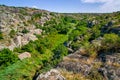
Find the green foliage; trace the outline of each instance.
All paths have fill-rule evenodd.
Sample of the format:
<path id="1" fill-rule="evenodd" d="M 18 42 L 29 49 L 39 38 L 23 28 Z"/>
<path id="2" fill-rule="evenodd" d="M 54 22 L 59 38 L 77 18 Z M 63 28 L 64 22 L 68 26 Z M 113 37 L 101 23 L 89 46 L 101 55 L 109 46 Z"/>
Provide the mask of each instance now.
<path id="1" fill-rule="evenodd" d="M 66 47 L 62 44 L 60 45 L 53 51 L 55 55 L 54 57 L 57 58 L 57 59 L 67 55 L 68 53 L 68 51 Z"/>
<path id="2" fill-rule="evenodd" d="M 63 18 L 63 22 L 68 23 L 68 22 L 73 23 L 77 23 L 77 20 L 70 16 L 64 16 Z"/>
<path id="3" fill-rule="evenodd" d="M 53 50 L 54 54 L 53 59 L 51 60 L 53 60 L 52 64 L 56 65 L 58 62 L 62 60 L 62 58 L 68 54 L 68 49 L 62 44 L 60 45 L 55 49 Z"/>
<path id="4" fill-rule="evenodd" d="M 104 43 L 109 43 L 110 45 L 110 43 L 114 44 L 119 41 L 119 36 L 113 33 L 109 34 L 105 34 L 103 38 L 104 38 Z"/>
<path id="5" fill-rule="evenodd" d="M 83 34 L 85 34 L 87 32 L 88 28 L 84 26 L 76 26 L 76 30 L 78 30 Z"/>
<path id="6" fill-rule="evenodd" d="M 18 62 L 18 58 L 17 55 L 16 55 L 11 51 L 8 49 L 2 49 L 4 50 L 0 51 L 0 65 L 3 66 L 8 66 L 16 62 L 17 60 Z"/>
<path id="7" fill-rule="evenodd" d="M 25 22 L 23 22 L 24 26 L 28 26 L 29 25 Z"/>
<path id="8" fill-rule="evenodd" d="M 78 42 L 73 42 L 71 45 L 73 50 L 78 50 L 81 46 L 82 45 Z"/>
<path id="9" fill-rule="evenodd" d="M 105 34 L 103 38 L 104 38 L 102 41 L 102 46 L 103 44 L 102 48 L 105 49 L 118 48 L 119 48 L 120 44 L 120 37 L 116 34 L 113 33 L 109 34 Z"/>
<path id="10" fill-rule="evenodd" d="M 42 12 L 44 13 L 35 13 L 31 15 L 31 20 L 28 20 L 28 22 L 24 22 L 22 23 L 26 26 L 28 26 L 27 23 L 29 23 L 36 26 L 36 28 L 42 29 L 44 31 L 44 35 L 36 35 L 38 39 L 39 40 L 34 41 L 30 41 L 28 44 L 23 46 L 19 48 L 15 48 L 13 52 L 7 49 L 0 51 L 0 66 L 1 64 L 4 68 L 4 69 L 0 71 L 0 79 L 3 80 L 7 80 L 11 79 L 16 80 L 24 80 L 22 79 L 28 80 L 32 79 L 36 70 L 40 69 L 40 72 L 46 71 L 57 64 L 62 60 L 62 58 L 68 54 L 68 49 L 62 44 L 66 41 L 71 41 L 70 47 L 72 47 L 72 49 L 77 50 L 80 48 L 81 48 L 85 49 L 85 53 L 90 56 L 95 55 L 101 50 L 113 49 L 114 48 L 118 49 L 120 45 L 120 38 L 118 35 L 111 33 L 113 34 L 103 34 L 103 40 L 101 40 L 102 47 L 101 45 L 98 50 L 96 46 L 97 45 L 92 44 L 92 41 L 98 38 L 103 33 L 100 33 L 100 28 L 106 24 L 107 23 L 108 23 L 107 19 L 105 20 L 103 19 L 107 16 L 106 15 L 102 16 L 102 14 L 100 15 L 82 14 L 64 14 L 57 16 L 59 14 L 51 13 L 53 12 L 50 13 L 51 19 L 47 21 L 46 22 L 43 27 L 39 22 L 39 20 L 40 20 L 42 16 L 46 16 L 49 14 L 46 12 Z M 31 54 L 31 58 L 28 58 L 21 61 L 19 61 L 17 57 L 14 53 L 14 52 L 19 53 L 26 52 L 30 52 Z M 90 72 L 93 73 L 89 76 L 91 80 L 92 78 L 98 80 L 102 79 L 101 75 L 99 75 L 99 73 L 94 72 Z M 97 20 L 98 23 L 91 28 L 87 28 L 87 22 L 88 20 L 93 21 L 93 20 Z M 21 8 L 23 9 L 20 9 L 20 13 L 22 13 L 22 14 L 18 16 L 22 19 L 24 19 L 24 16 L 22 15 L 27 15 L 26 11 L 24 11 L 28 9 Z M 9 35 L 13 38 L 16 33 L 14 30 L 11 30 L 10 34 Z M 29 32 L 25 27 L 22 32 L 23 33 L 25 34 Z M 3 39 L 3 36 L 1 31 L 0 34 L 0 39 Z M 32 9 L 33 12 L 36 9 Z M 118 22 L 115 23 L 119 23 L 119 20 Z M 109 19 L 111 18 L 109 17 L 108 17 Z M 114 17 L 117 18 L 119 17 Z"/>
<path id="11" fill-rule="evenodd" d="M 69 40 L 73 40 L 77 38 L 78 37 L 90 34 L 88 32 L 88 28 L 83 26 L 76 26 L 76 29 L 72 31 L 70 35 L 69 36 Z"/>
<path id="12" fill-rule="evenodd" d="M 25 9 L 20 9 L 20 11 L 19 12 L 24 15 L 28 15 L 27 11 L 23 10 Z"/>
<path id="13" fill-rule="evenodd" d="M 29 32 L 25 27 L 22 31 L 22 33 L 26 34 L 27 33 Z"/>
<path id="14" fill-rule="evenodd" d="M 87 76 L 88 79 L 97 80 L 104 80 L 104 77 L 97 71 L 93 69 L 92 71 L 91 69 L 91 72 L 89 76 Z"/>
<path id="15" fill-rule="evenodd" d="M 36 28 L 40 29 L 44 28 L 38 23 L 34 23 L 34 24 L 36 27 Z"/>
<path id="16" fill-rule="evenodd" d="M 78 22 L 76 26 L 82 26 L 86 27 L 87 25 L 86 21 L 85 20 L 81 20 L 79 23 Z"/>
<path id="17" fill-rule="evenodd" d="M 50 13 L 51 16 L 55 16 L 55 13 L 53 12 Z"/>
<path id="18" fill-rule="evenodd" d="M 13 29 L 12 29 L 9 34 L 12 39 L 16 34 L 16 31 Z"/>
<path id="19" fill-rule="evenodd" d="M 35 13 L 34 15 L 33 13 L 31 20 L 33 21 L 37 19 L 40 19 L 42 15 L 42 13 Z"/>
<path id="20" fill-rule="evenodd" d="M 17 48 L 14 48 L 13 52 L 23 53 L 22 52 L 20 47 L 15 47 Z"/>
<path id="21" fill-rule="evenodd" d="M 81 35 L 80 34 L 79 30 L 75 30 L 73 31 L 72 31 L 69 37 L 69 40 L 74 40 L 77 36 Z"/>
<path id="22" fill-rule="evenodd" d="M 99 28 L 97 26 L 93 26 L 95 27 L 92 27 L 91 31 L 92 29 L 91 33 L 92 31 L 91 39 L 93 40 L 99 37 L 101 33 L 100 32 Z"/>
<path id="23" fill-rule="evenodd" d="M 67 49 L 62 45 L 63 46 L 59 46 L 67 40 L 67 36 L 66 35 L 52 34 L 50 35 L 49 35 L 44 38 L 39 38 L 38 40 L 29 42 L 30 43 L 20 48 L 17 48 L 13 51 L 18 52 L 23 52 L 27 51 L 31 53 L 31 58 L 28 58 L 21 61 L 18 61 L 12 65 L 9 66 L 3 70 L 0 71 L 0 79 L 5 80 L 13 79 L 18 80 L 22 79 L 29 80 L 33 78 L 31 77 L 33 77 L 36 70 L 40 69 L 40 72 L 43 71 L 49 70 L 52 66 L 55 66 L 53 65 L 56 61 L 56 64 L 60 59 L 62 57 L 65 55 L 66 55 Z M 59 59 L 54 58 L 53 60 L 53 56 L 56 54 L 53 52 L 51 52 L 55 50 L 55 49 L 59 50 L 60 49 L 62 54 L 59 53 L 60 57 Z M 41 49 L 41 47 L 44 47 L 44 49 Z"/>
<path id="24" fill-rule="evenodd" d="M 70 27 L 67 26 L 62 24 L 59 24 L 57 27 L 57 29 L 58 33 L 63 34 L 67 34 L 68 30 L 69 32 Z"/>
<path id="25" fill-rule="evenodd" d="M 45 30 L 46 33 L 51 33 L 56 32 L 57 33 L 58 32 L 60 34 L 67 34 L 71 28 L 72 25 L 70 25 L 75 23 L 70 23 L 72 22 L 67 19 L 68 20 L 64 20 L 64 17 L 63 16 L 62 18 L 58 20 L 54 19 L 50 19 L 52 20 L 46 22 L 44 25 L 45 27 L 42 29 Z"/>
<path id="26" fill-rule="evenodd" d="M 3 39 L 3 35 L 1 31 L 0 32 L 0 40 Z"/>
<path id="27" fill-rule="evenodd" d="M 44 29 L 46 34 L 56 33 L 57 35 L 57 30 L 55 28 L 51 27 L 45 27 L 44 26 L 43 31 Z"/>

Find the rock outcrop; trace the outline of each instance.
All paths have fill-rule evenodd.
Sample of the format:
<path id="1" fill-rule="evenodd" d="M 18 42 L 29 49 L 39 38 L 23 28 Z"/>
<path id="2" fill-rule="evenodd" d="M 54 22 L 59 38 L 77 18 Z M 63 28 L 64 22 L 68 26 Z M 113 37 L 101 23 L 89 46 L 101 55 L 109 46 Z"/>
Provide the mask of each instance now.
<path id="1" fill-rule="evenodd" d="M 30 58 L 31 56 L 32 55 L 28 52 L 26 52 L 19 54 L 18 57 L 21 61 L 22 60 L 26 58 Z"/>
<path id="2" fill-rule="evenodd" d="M 40 74 L 37 78 L 36 80 L 66 80 L 60 73 L 57 69 L 51 69 L 51 70 L 45 73 Z"/>
<path id="3" fill-rule="evenodd" d="M 64 57 L 63 61 L 59 63 L 57 67 L 62 69 L 66 69 L 68 71 L 72 71 L 74 73 L 80 73 L 87 77 L 93 75 L 97 74 L 98 73 L 102 76 L 107 80 L 119 80 L 120 78 L 120 53 L 108 54 L 105 53 L 98 56 L 98 58 L 94 59 L 93 60 L 89 58 L 86 56 L 81 55 L 81 53 L 79 49 L 77 52 L 76 50 L 76 52 L 65 57 Z M 95 73 L 93 73 L 93 71 L 98 71 Z"/>
<path id="4" fill-rule="evenodd" d="M 38 34 L 36 35 L 41 35 L 42 31 L 42 29 L 38 28 L 37 29 L 37 25 L 42 26 L 53 17 L 55 16 L 51 16 L 49 11 L 35 9 L 27 8 L 28 7 L 24 8 L 9 7 L 7 6 L 0 6 L 0 31 L 3 35 L 3 39 L 0 42 L 0 50 L 4 48 L 10 48 L 8 49 L 12 50 L 16 47 L 20 47 L 26 44 L 31 40 L 33 41 L 38 39 L 36 37 L 35 35 Z M 24 33 L 24 28 L 27 32 Z M 12 38 L 11 36 L 12 34 Z"/>

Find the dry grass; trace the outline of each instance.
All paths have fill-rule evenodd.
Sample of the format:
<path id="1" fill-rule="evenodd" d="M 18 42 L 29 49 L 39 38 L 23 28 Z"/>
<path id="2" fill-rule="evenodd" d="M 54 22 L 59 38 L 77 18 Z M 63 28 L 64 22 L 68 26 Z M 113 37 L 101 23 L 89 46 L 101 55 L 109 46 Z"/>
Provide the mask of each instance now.
<path id="1" fill-rule="evenodd" d="M 91 57 L 86 60 L 84 60 L 81 58 L 82 59 L 78 58 L 70 58 L 66 56 L 66 57 L 63 58 L 63 61 L 70 62 L 78 62 L 86 64 L 91 64 L 95 58 L 91 58 Z"/>
<path id="2" fill-rule="evenodd" d="M 117 63 L 108 62 L 105 64 L 111 65 L 115 67 L 118 67 L 119 69 L 120 65 L 119 63 Z"/>
<path id="3" fill-rule="evenodd" d="M 59 70 L 61 73 L 66 79 L 67 80 L 91 80 L 86 78 L 82 75 L 83 74 L 77 73 L 69 72 L 63 69 L 59 69 Z"/>

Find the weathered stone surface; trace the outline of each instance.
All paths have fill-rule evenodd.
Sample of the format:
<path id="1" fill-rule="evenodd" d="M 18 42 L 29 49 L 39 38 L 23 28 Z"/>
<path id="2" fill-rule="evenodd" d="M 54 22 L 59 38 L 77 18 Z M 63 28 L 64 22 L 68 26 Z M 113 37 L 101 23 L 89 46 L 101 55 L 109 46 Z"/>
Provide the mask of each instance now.
<path id="1" fill-rule="evenodd" d="M 111 80 L 109 79 L 114 80 L 119 80 L 120 78 L 119 71 L 120 73 L 120 68 L 114 68 L 116 67 L 109 65 L 105 65 L 107 66 L 104 66 L 98 69 L 98 70 L 106 79 L 107 80 Z"/>
<path id="2" fill-rule="evenodd" d="M 18 36 L 14 38 L 14 43 L 16 44 L 16 48 L 17 47 L 21 46 L 21 42 L 22 38 L 21 36 Z"/>
<path id="3" fill-rule="evenodd" d="M 42 31 L 41 29 L 33 29 L 35 30 L 30 30 L 30 33 L 33 34 L 37 34 L 41 35 Z"/>
<path id="4" fill-rule="evenodd" d="M 89 57 L 88 57 L 81 55 L 81 51 L 82 52 L 85 50 L 80 50 L 79 48 L 79 50 L 73 53 L 74 54 L 69 54 L 68 56 L 64 57 L 62 61 L 59 63 L 57 67 L 60 68 L 64 69 L 68 71 L 70 71 L 76 73 L 80 73 L 87 77 L 88 75 L 89 77 L 92 72 L 92 75 L 96 75 L 96 74 L 100 73 L 100 75 L 104 77 L 107 80 L 119 80 L 120 78 L 120 53 L 118 53 L 108 54 L 104 53 L 100 55 L 97 56 L 99 57 L 93 60 L 90 60 Z M 95 72 L 94 74 L 93 72 L 93 68 Z"/>
<path id="5" fill-rule="evenodd" d="M 66 80 L 60 73 L 59 71 L 55 69 L 51 69 L 51 70 L 43 74 L 43 73 L 38 76 L 36 80 Z"/>
<path id="6" fill-rule="evenodd" d="M 33 34 L 36 34 L 41 35 L 42 31 L 41 29 L 37 29 L 35 24 L 32 24 L 32 22 L 30 22 L 32 17 L 32 15 L 40 13 L 40 14 L 44 14 L 41 16 L 42 17 L 36 20 L 34 20 L 34 22 L 42 26 L 43 24 L 44 26 L 44 22 L 45 23 L 53 17 L 51 16 L 49 11 L 41 10 L 33 10 L 29 8 L 27 8 L 24 10 L 23 8 L 19 8 L 4 6 L 0 6 L 0 31 L 4 34 L 3 39 L 5 40 L 1 41 L 0 40 L 0 45 L 3 45 L 1 46 L 0 46 L 0 50 L 4 48 L 8 48 L 12 50 L 16 47 L 20 47 L 26 44 L 31 40 L 33 41 L 37 39 L 35 35 Z M 10 31 L 13 30 L 15 31 L 15 33 L 11 33 L 15 35 L 14 38 L 10 37 Z M 29 32 L 27 34 L 23 34 L 22 32 L 25 27 Z M 10 41 L 12 41 L 10 42 L 14 44 L 11 44 L 6 46 L 7 43 L 6 42 Z M 21 11 L 25 12 L 25 13 L 24 15 Z M 26 14 L 28 15 L 25 15 Z"/>
<path id="7" fill-rule="evenodd" d="M 15 42 L 11 39 L 11 45 L 7 47 L 11 50 L 13 50 L 16 46 Z"/>
<path id="8" fill-rule="evenodd" d="M 18 55 L 18 56 L 20 60 L 22 60 L 26 58 L 30 58 L 31 56 L 32 55 L 28 52 L 25 52 Z"/>
<path id="9" fill-rule="evenodd" d="M 36 36 L 32 34 L 28 33 L 24 35 L 23 34 L 22 41 L 22 45 L 23 45 L 27 44 L 30 40 L 34 41 L 37 40 Z"/>

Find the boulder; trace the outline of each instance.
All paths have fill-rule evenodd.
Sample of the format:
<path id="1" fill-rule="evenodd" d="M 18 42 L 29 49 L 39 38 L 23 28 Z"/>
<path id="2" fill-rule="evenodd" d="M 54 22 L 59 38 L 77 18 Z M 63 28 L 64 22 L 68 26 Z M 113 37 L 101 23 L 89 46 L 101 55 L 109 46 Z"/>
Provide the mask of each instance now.
<path id="1" fill-rule="evenodd" d="M 20 60 L 22 60 L 26 58 L 30 58 L 31 56 L 32 55 L 28 52 L 25 52 L 18 55 L 18 56 Z"/>
<path id="2" fill-rule="evenodd" d="M 34 29 L 30 29 L 30 34 L 37 34 L 41 35 L 42 31 L 41 29 L 36 29 L 32 28 Z"/>
<path id="3" fill-rule="evenodd" d="M 34 34 L 39 34 L 39 36 L 42 32 L 42 30 L 40 29 L 35 29 L 34 32 Z"/>
<path id="4" fill-rule="evenodd" d="M 24 35 L 23 34 L 22 41 L 22 45 L 24 45 L 28 44 L 28 42 L 32 40 L 33 41 L 37 40 L 36 36 L 32 34 L 28 33 Z"/>

